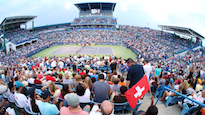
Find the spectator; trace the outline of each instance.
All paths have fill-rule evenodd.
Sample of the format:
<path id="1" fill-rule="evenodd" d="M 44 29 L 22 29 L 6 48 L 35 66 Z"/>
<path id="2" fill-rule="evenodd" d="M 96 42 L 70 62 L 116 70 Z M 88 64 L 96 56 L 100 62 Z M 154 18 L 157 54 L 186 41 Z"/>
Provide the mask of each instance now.
<path id="1" fill-rule="evenodd" d="M 91 110 L 89 115 L 97 115 L 95 114 L 100 115 L 110 115 L 114 114 L 114 109 L 112 108 L 114 108 L 113 104 L 109 101 L 108 100 L 105 100 L 101 103 L 100 108 L 99 108 L 98 104 L 94 104 L 94 105 Z"/>
<path id="2" fill-rule="evenodd" d="M 157 115 L 158 113 L 158 109 L 154 104 L 153 106 L 154 100 L 154 96 L 151 96 L 151 104 L 149 108 L 148 108 L 146 112 L 142 111 L 143 110 L 139 111 L 135 110 L 133 113 L 133 115 Z"/>
<path id="3" fill-rule="evenodd" d="M 14 97 L 15 90 L 15 87 L 13 82 L 9 82 L 8 84 L 9 90 L 7 91 L 9 100 L 13 101 L 14 103 L 15 99 L 15 95 Z"/>
<path id="4" fill-rule="evenodd" d="M 187 79 L 191 79 L 193 77 L 194 71 L 194 66 L 192 66 L 189 71 L 188 76 L 187 74 Z"/>
<path id="5" fill-rule="evenodd" d="M 27 97 L 23 94 L 21 92 L 23 88 L 23 84 L 19 81 L 16 81 L 15 84 L 16 91 L 14 95 L 15 99 L 15 100 L 18 104 L 19 106 L 23 107 L 27 107 L 28 109 L 29 105 L 28 102 Z"/>
<path id="6" fill-rule="evenodd" d="M 97 80 L 95 81 L 98 81 L 98 73 L 97 75 L 95 70 L 93 73 L 94 74 L 90 76 L 91 80 L 93 77 Z"/>
<path id="7" fill-rule="evenodd" d="M 70 93 L 71 94 L 66 94 L 65 97 L 64 97 L 67 102 L 69 106 L 70 107 L 62 107 L 60 110 L 60 115 L 90 115 L 88 114 L 90 110 L 90 106 L 88 106 L 88 105 L 83 108 L 83 111 L 82 108 L 78 105 L 80 104 L 78 96 L 76 94 Z"/>
<path id="8" fill-rule="evenodd" d="M 125 96 L 125 91 L 126 93 L 127 89 L 125 86 L 121 86 L 120 89 L 120 93 L 118 96 L 118 92 L 113 92 L 114 94 L 112 95 L 115 95 L 113 99 L 112 101 L 111 99 L 111 102 L 118 103 L 122 103 L 127 102 L 127 100 Z"/>
<path id="9" fill-rule="evenodd" d="M 31 112 L 39 113 L 40 111 L 37 105 L 35 104 L 40 102 L 41 101 L 36 99 L 37 97 L 35 90 L 35 88 L 33 87 L 31 88 L 29 88 L 28 93 L 29 99 L 28 97 L 28 102 L 29 108 Z M 38 99 L 40 99 L 40 96 L 38 96 Z"/>
<path id="10" fill-rule="evenodd" d="M 186 89 L 186 93 L 189 94 L 191 94 L 195 92 L 194 88 L 193 90 L 194 83 L 190 83 L 190 86 Z"/>
<path id="11" fill-rule="evenodd" d="M 77 87 L 76 92 L 79 98 L 79 101 L 82 102 L 90 102 L 90 90 L 88 85 L 83 82 L 80 82 L 78 86 Z"/>
<path id="12" fill-rule="evenodd" d="M 147 78 L 149 82 L 150 73 L 152 72 L 152 68 L 150 64 L 149 63 L 148 59 L 147 58 L 144 62 L 144 66 L 143 67 L 145 74 L 147 77 Z"/>
<path id="13" fill-rule="evenodd" d="M 86 77 L 84 81 L 84 83 L 88 85 L 90 89 L 91 91 L 92 89 L 92 85 L 93 85 L 91 80 L 90 77 Z"/>
<path id="14" fill-rule="evenodd" d="M 124 76 L 120 77 L 120 82 L 118 84 L 122 86 L 125 86 L 126 84 L 126 82 L 124 82 L 124 77 L 122 77 Z"/>
<path id="15" fill-rule="evenodd" d="M 153 74 L 157 77 L 159 77 L 161 74 L 161 66 L 159 64 L 158 66 L 155 70 L 155 74 Z"/>
<path id="16" fill-rule="evenodd" d="M 133 63 L 134 61 L 130 58 L 129 57 L 126 61 L 128 66 L 130 67 L 128 71 L 126 84 L 127 85 L 125 86 L 130 88 L 134 85 L 144 76 L 144 72 L 143 67 L 142 65 L 137 65 L 139 64 L 133 65 Z"/>
<path id="17" fill-rule="evenodd" d="M 64 84 L 60 94 L 60 98 L 64 99 L 64 96 L 69 93 L 72 93 L 70 86 L 68 84 Z"/>
<path id="18" fill-rule="evenodd" d="M 120 91 L 120 87 L 122 86 L 117 83 L 119 83 L 119 79 L 118 78 L 114 78 L 114 84 L 110 86 L 111 88 L 111 92 L 113 93 L 114 92 L 118 92 L 119 94 Z"/>
<path id="19" fill-rule="evenodd" d="M 41 114 L 44 115 L 56 115 L 60 113 L 60 112 L 56 106 L 55 104 L 57 103 L 57 99 L 56 97 L 53 103 L 54 104 L 51 104 L 49 103 L 51 99 L 52 94 L 47 90 L 43 90 L 41 94 L 42 94 L 43 101 L 40 101 L 38 104 L 39 109 Z"/>
<path id="20" fill-rule="evenodd" d="M 60 92 L 61 92 L 60 88 L 55 85 L 56 84 L 52 82 L 48 82 L 50 83 L 46 83 L 48 84 L 40 89 L 42 89 L 42 91 L 46 89 L 48 89 L 53 96 L 54 97 L 59 97 L 60 96 Z"/>
<path id="21" fill-rule="evenodd" d="M 69 73 L 65 74 L 65 78 L 63 80 L 62 84 L 68 84 L 72 89 L 74 86 L 73 80 L 71 80 L 69 74 L 67 74 Z"/>
<path id="22" fill-rule="evenodd" d="M 109 98 L 110 93 L 111 95 L 111 90 L 109 84 L 105 82 L 104 81 L 104 76 L 105 75 L 101 74 L 99 76 L 99 81 L 96 81 L 93 85 L 92 92 L 93 90 L 93 95 L 96 95 L 94 97 L 94 101 L 97 102 L 101 103 L 102 102 L 105 100 L 108 100 Z"/>

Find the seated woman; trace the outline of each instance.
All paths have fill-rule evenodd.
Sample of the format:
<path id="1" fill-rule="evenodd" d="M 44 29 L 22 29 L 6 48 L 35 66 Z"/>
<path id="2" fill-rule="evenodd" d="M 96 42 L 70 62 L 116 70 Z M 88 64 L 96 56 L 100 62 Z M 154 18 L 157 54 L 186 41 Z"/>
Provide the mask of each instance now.
<path id="1" fill-rule="evenodd" d="M 112 96 L 113 94 L 114 96 L 114 97 L 112 100 L 111 98 L 111 102 L 118 103 L 122 103 L 127 102 L 127 100 L 125 96 L 125 91 L 126 93 L 127 89 L 125 86 L 121 86 L 120 89 L 120 93 L 118 96 L 118 92 L 113 92 Z"/>
<path id="2" fill-rule="evenodd" d="M 68 73 L 67 74 L 66 72 L 65 77 L 62 82 L 62 84 L 68 84 L 72 89 L 74 86 L 73 81 L 70 77 Z"/>
<path id="3" fill-rule="evenodd" d="M 81 102 L 90 102 L 90 94 L 91 96 L 90 90 L 88 85 L 83 82 L 80 82 L 77 87 L 76 90 L 77 95 L 78 95 L 80 103 Z"/>
<path id="4" fill-rule="evenodd" d="M 29 88 L 28 93 L 28 102 L 29 108 L 31 112 L 39 113 L 40 111 L 36 103 L 37 103 L 41 100 L 42 100 L 39 95 L 37 97 L 35 90 L 35 88 L 33 87 L 31 88 Z"/>
<path id="5" fill-rule="evenodd" d="M 42 91 L 46 89 L 48 89 L 53 96 L 51 97 L 59 97 L 60 96 L 60 92 L 61 92 L 60 88 L 55 85 L 55 83 L 50 81 L 49 83 L 48 81 L 48 84 L 40 89 L 42 89 Z"/>
<path id="6" fill-rule="evenodd" d="M 60 98 L 63 99 L 64 99 L 64 96 L 69 93 L 72 93 L 71 87 L 67 84 L 64 84 L 60 94 Z"/>
<path id="7" fill-rule="evenodd" d="M 165 90 L 162 97 L 160 99 L 162 102 L 163 100 L 168 98 L 168 96 L 171 96 L 172 97 L 176 95 L 175 93 L 170 91 L 169 93 L 167 90 Z M 183 84 L 180 84 L 179 87 L 178 91 L 177 89 L 176 91 L 180 93 L 182 93 L 183 88 Z"/>

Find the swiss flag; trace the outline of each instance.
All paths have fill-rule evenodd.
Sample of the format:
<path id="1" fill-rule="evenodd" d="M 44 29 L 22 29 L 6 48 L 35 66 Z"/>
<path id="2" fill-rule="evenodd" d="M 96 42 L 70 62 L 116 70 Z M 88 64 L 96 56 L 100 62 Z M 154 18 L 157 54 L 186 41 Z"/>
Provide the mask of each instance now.
<path id="1" fill-rule="evenodd" d="M 145 74 L 144 77 L 141 79 L 133 86 L 127 91 L 125 93 L 126 99 L 128 100 L 130 107 L 134 109 L 136 106 L 138 102 L 138 100 L 150 90 L 149 83 L 147 79 L 147 77 Z"/>

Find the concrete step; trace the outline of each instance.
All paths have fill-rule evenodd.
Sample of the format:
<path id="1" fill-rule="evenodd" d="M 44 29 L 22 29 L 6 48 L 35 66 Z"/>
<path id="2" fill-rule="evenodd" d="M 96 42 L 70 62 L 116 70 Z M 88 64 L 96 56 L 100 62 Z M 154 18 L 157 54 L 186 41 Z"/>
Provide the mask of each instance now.
<path id="1" fill-rule="evenodd" d="M 165 107 L 164 103 L 161 102 L 163 101 L 158 101 L 157 105 L 156 105 L 158 109 L 158 115 L 180 115 L 182 108 L 177 104 L 178 105 L 174 105 L 167 107 Z M 147 111 L 147 110 L 149 107 L 151 103 L 151 97 L 149 93 L 147 93 L 142 101 L 143 101 L 142 105 L 139 107 L 138 111 L 140 110 Z M 157 98 L 154 99 L 154 105 L 157 100 Z"/>

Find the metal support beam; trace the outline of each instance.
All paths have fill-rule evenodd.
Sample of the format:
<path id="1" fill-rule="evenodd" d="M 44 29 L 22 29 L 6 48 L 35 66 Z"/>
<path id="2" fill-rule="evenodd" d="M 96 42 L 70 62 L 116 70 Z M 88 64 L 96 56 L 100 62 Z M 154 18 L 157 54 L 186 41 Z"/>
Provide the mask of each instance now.
<path id="1" fill-rule="evenodd" d="M 6 55 L 6 47 L 5 42 L 6 44 L 5 39 L 5 23 L 3 26 L 3 33 L 4 45 L 4 51 Z"/>
<path id="2" fill-rule="evenodd" d="M 32 29 L 34 35 L 34 21 L 32 21 Z"/>

